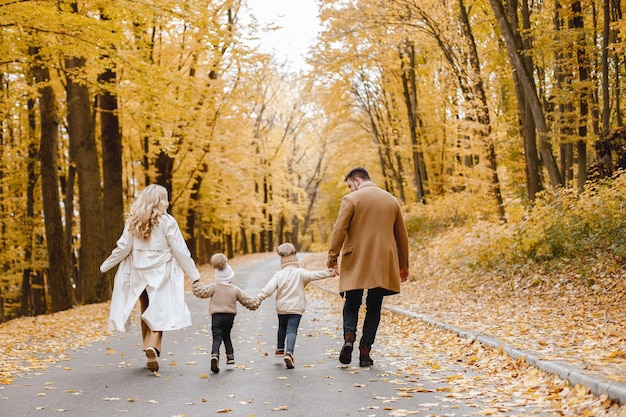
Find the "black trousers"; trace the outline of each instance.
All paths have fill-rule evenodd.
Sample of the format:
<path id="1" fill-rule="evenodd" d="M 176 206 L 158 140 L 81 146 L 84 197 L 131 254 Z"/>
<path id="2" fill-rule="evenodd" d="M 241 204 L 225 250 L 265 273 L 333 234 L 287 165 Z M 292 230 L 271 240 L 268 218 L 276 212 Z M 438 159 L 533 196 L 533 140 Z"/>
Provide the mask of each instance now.
<path id="1" fill-rule="evenodd" d="M 389 294 L 388 290 L 381 288 L 367 289 L 366 306 L 366 312 L 363 324 L 362 335 L 359 345 L 372 346 L 374 342 L 377 331 L 380 321 L 382 304 L 384 296 Z M 347 291 L 343 293 L 345 300 L 343 310 L 343 321 L 344 335 L 350 331 L 357 335 L 356 330 L 359 312 L 363 297 L 364 291 L 363 289 Z"/>
<path id="2" fill-rule="evenodd" d="M 211 327 L 213 340 L 212 345 L 212 354 L 216 354 L 219 355 L 219 352 L 222 342 L 224 343 L 225 351 L 227 355 L 234 353 L 231 337 L 231 332 L 234 322 L 235 314 L 229 313 L 214 313 L 212 316 L 212 323 Z"/>

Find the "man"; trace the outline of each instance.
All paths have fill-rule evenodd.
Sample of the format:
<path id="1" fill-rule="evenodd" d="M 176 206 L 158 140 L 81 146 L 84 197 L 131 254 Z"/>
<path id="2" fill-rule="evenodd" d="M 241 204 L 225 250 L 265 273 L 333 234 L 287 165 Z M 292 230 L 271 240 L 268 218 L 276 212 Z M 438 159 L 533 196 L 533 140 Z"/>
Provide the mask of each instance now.
<path id="1" fill-rule="evenodd" d="M 344 344 L 341 350 L 339 359 L 342 364 L 350 364 L 352 357 L 353 345 L 356 339 L 356 328 L 364 291 L 367 290 L 366 311 L 359 347 L 359 366 L 364 367 L 374 365 L 370 355 L 371 347 L 374 342 L 380 320 L 383 296 L 400 293 L 400 281 L 405 282 L 409 276 L 408 259 L 408 235 L 399 203 L 395 197 L 372 182 L 366 169 L 358 167 L 352 169 L 344 178 L 351 192 L 343 197 L 338 215 L 333 229 L 327 263 L 330 268 L 338 268 L 337 258 L 341 255 L 341 265 L 339 291 L 344 298 L 343 317 Z"/>

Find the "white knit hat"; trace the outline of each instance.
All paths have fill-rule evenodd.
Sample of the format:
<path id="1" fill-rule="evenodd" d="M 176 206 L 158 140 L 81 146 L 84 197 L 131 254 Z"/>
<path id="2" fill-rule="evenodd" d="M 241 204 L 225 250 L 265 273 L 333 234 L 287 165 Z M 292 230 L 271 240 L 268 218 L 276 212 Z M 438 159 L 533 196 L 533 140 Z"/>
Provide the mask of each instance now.
<path id="1" fill-rule="evenodd" d="M 220 270 L 216 268 L 215 271 L 215 278 L 217 282 L 224 283 L 229 283 L 232 279 L 234 276 L 234 272 L 230 266 L 229 264 L 226 264 L 224 268 Z"/>
<path id="2" fill-rule="evenodd" d="M 284 268 L 288 266 L 299 267 L 299 264 L 295 248 L 291 243 L 283 243 L 277 247 L 277 252 L 280 256 L 281 264 L 281 268 Z"/>
<path id="3" fill-rule="evenodd" d="M 231 281 L 234 275 L 234 273 L 228 262 L 228 259 L 226 255 L 221 253 L 216 253 L 211 257 L 210 264 L 214 267 L 215 273 L 215 278 L 217 282 L 227 283 Z"/>

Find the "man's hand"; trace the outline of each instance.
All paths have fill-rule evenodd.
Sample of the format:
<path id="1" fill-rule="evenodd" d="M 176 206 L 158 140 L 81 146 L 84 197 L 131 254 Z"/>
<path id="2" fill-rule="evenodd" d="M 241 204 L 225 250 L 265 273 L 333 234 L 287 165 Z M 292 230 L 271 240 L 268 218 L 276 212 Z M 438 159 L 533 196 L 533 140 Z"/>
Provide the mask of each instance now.
<path id="1" fill-rule="evenodd" d="M 408 269 L 404 269 L 400 271 L 401 282 L 405 282 L 408 281 L 409 274 L 409 270 Z"/>

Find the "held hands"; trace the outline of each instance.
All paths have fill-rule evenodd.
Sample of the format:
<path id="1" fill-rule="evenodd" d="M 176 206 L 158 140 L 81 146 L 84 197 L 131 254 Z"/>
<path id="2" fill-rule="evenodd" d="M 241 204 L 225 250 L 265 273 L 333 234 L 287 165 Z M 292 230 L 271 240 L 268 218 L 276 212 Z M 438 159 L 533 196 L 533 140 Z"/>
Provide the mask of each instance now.
<path id="1" fill-rule="evenodd" d="M 192 291 L 195 296 L 199 298 L 206 298 L 206 294 L 205 287 L 203 284 L 202 285 L 198 279 L 197 281 L 193 282 L 192 287 Z"/>
<path id="2" fill-rule="evenodd" d="M 335 276 L 339 275 L 339 267 L 338 265 L 334 265 L 334 266 L 328 268 L 331 272 L 331 277 L 335 277 Z"/>
<path id="3" fill-rule="evenodd" d="M 246 306 L 252 311 L 253 311 L 257 310 L 260 305 L 262 301 L 262 299 L 257 296 L 258 297 L 251 297 L 251 300 L 249 306 Z"/>

